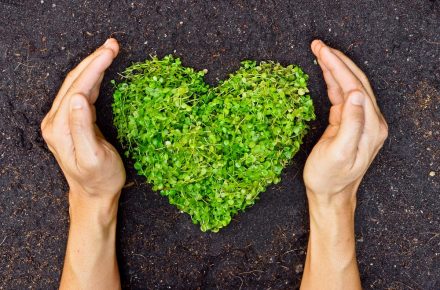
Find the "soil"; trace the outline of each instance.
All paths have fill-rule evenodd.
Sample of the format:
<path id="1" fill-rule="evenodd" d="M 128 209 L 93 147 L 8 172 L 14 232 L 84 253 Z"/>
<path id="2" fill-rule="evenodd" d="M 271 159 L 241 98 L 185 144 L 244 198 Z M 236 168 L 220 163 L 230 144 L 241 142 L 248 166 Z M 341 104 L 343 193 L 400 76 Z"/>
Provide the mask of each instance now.
<path id="1" fill-rule="evenodd" d="M 298 289 L 303 269 L 308 233 L 307 207 L 302 179 L 302 170 L 306 157 L 326 126 L 329 106 L 322 76 L 309 49 L 310 40 L 318 37 L 347 53 L 369 76 L 377 94 L 378 102 L 390 126 L 389 138 L 368 172 L 359 191 L 356 221 L 357 249 L 362 282 L 366 289 L 440 289 L 440 107 L 440 3 L 436 0 L 371 1 L 365 0 L 335 1 L 318 0 L 278 1 L 172 1 L 67 1 L 4 1 L 0 2 L 0 260 L 0 289 L 56 289 L 59 282 L 68 228 L 67 185 L 57 164 L 41 138 L 39 124 L 49 109 L 55 94 L 67 72 L 110 35 L 116 37 L 122 45 L 121 54 L 107 73 L 97 106 L 98 122 L 104 133 L 119 149 L 112 121 L 110 80 L 118 77 L 117 73 L 132 62 L 144 60 L 150 54 L 162 55 L 173 53 L 181 57 L 185 65 L 210 70 L 206 80 L 213 84 L 237 69 L 242 59 L 267 59 L 298 64 L 310 75 L 310 88 L 318 116 L 299 153 L 283 174 L 282 182 L 268 189 L 255 206 L 236 216 L 228 227 L 216 234 L 202 233 L 186 214 L 182 214 L 136 175 L 129 160 L 125 160 L 128 173 L 127 185 L 121 198 L 118 225 L 117 248 L 123 287 L 129 289 Z"/>

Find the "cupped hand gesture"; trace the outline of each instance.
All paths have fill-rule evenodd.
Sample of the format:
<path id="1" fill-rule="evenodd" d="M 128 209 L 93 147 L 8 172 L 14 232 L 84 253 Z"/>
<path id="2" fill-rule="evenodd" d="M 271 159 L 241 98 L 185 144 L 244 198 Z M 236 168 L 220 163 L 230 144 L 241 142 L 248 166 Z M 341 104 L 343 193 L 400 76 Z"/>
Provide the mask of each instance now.
<path id="1" fill-rule="evenodd" d="M 328 96 L 332 105 L 330 111 L 329 124 L 323 135 L 313 149 L 307 160 L 304 171 L 304 179 L 307 190 L 309 201 L 327 204 L 333 201 L 340 203 L 346 203 L 355 204 L 356 192 L 362 178 L 387 137 L 388 129 L 386 122 L 376 102 L 376 98 L 365 74 L 346 56 L 340 51 L 330 48 L 321 41 L 315 40 L 312 44 L 312 50 L 317 59 L 322 70 L 328 89 Z"/>
<path id="2" fill-rule="evenodd" d="M 41 128 L 44 139 L 58 162 L 65 176 L 70 187 L 70 193 L 83 197 L 102 200 L 103 199 L 113 200 L 118 198 L 125 181 L 125 171 L 120 156 L 112 145 L 106 141 L 95 123 L 96 117 L 94 104 L 98 96 L 105 70 L 109 67 L 119 51 L 119 45 L 115 39 L 109 39 L 99 48 L 85 59 L 74 69 L 68 74 L 57 95 L 49 112 L 42 121 Z"/>

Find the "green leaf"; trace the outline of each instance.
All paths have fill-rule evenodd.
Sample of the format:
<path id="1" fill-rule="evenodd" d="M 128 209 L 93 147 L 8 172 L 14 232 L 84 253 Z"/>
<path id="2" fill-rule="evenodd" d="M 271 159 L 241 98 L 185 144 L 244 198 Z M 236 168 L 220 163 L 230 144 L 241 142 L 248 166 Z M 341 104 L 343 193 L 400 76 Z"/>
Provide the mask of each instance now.
<path id="1" fill-rule="evenodd" d="M 119 82 L 110 81 L 114 89 L 112 107 L 119 140 L 124 146 L 126 156 L 134 159 L 134 167 L 140 175 L 144 175 L 153 188 L 168 198 L 169 202 L 190 215 L 194 223 L 199 224 L 202 231 L 217 232 L 231 222 L 232 216 L 254 204 L 260 195 L 270 184 L 279 182 L 282 170 L 299 149 L 308 128 L 307 122 L 315 118 L 313 103 L 308 93 L 307 84 L 308 77 L 298 66 L 290 65 L 286 67 L 274 62 L 244 60 L 239 69 L 216 87 L 209 86 L 204 80 L 205 70 L 199 71 L 182 66 L 181 60 L 170 55 L 161 59 L 154 57 L 141 63 L 135 63 L 124 71 Z"/>

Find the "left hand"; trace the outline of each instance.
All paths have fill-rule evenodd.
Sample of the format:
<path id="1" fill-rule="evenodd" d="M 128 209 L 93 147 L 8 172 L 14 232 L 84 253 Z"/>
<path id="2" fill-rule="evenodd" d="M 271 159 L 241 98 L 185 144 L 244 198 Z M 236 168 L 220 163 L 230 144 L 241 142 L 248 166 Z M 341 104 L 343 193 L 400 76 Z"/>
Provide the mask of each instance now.
<path id="1" fill-rule="evenodd" d="M 109 200 L 113 201 L 118 199 L 122 188 L 125 182 L 125 170 L 121 159 L 115 148 L 106 141 L 96 124 L 96 114 L 94 104 L 98 96 L 101 83 L 105 72 L 119 52 L 119 45 L 115 39 L 108 39 L 103 45 L 90 55 L 68 74 L 57 95 L 49 112 L 42 121 L 41 128 L 43 137 L 59 164 L 65 176 L 70 187 L 70 194 L 80 198 L 84 197 L 96 200 Z"/>

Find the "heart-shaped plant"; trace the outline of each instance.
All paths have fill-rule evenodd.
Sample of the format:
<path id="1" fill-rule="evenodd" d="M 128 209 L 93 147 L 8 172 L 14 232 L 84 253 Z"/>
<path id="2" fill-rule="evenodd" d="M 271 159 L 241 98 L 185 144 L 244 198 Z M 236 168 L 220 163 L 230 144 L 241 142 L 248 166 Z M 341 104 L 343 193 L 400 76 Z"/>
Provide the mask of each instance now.
<path id="1" fill-rule="evenodd" d="M 233 215 L 254 203 L 258 196 L 269 185 L 280 181 L 281 171 L 298 150 L 308 127 L 305 122 L 314 119 L 313 105 L 306 84 L 308 77 L 299 67 L 290 65 L 285 67 L 273 62 L 243 61 L 239 70 L 214 88 L 204 82 L 205 72 L 182 66 L 180 59 L 167 56 L 162 59 L 155 57 L 143 63 L 136 63 L 126 69 L 120 83 L 112 82 L 115 86 L 113 109 L 114 123 L 117 128 L 119 138 L 127 150 L 126 155 L 134 159 L 134 166 L 140 175 L 144 175 L 154 188 L 169 198 L 169 202 L 190 215 L 194 223 L 200 223 L 202 231 L 210 230 L 216 232 L 230 222 Z"/>

